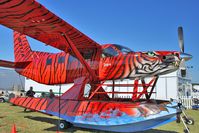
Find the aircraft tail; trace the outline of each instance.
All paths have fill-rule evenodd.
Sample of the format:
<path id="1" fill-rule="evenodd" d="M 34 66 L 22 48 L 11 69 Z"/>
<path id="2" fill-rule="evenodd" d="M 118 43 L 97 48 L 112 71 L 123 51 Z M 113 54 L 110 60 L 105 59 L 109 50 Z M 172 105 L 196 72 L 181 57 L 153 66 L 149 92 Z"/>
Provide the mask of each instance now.
<path id="1" fill-rule="evenodd" d="M 32 61 L 32 55 L 33 53 L 31 49 L 28 41 L 25 35 L 22 34 L 18 32 L 14 31 L 14 50 L 15 62 L 23 62 Z"/>

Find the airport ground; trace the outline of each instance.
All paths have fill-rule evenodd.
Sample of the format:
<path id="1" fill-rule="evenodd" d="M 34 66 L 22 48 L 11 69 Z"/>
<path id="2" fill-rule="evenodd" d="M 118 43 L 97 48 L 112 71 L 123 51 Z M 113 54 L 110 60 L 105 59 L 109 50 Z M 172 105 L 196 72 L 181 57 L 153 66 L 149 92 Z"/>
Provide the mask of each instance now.
<path id="1" fill-rule="evenodd" d="M 56 123 L 57 125 L 58 120 L 56 117 L 48 116 L 47 115 L 36 112 L 32 112 L 30 111 L 24 112 L 24 108 L 10 105 L 12 104 L 6 103 L 0 103 L 0 133 L 10 133 L 12 127 L 15 123 L 18 133 L 56 133 L 57 129 Z M 157 128 L 139 133 L 183 133 L 183 127 L 184 129 L 182 122 L 179 124 L 175 123 L 177 122 L 173 122 L 171 123 Z M 188 110 L 186 111 L 188 115 L 194 118 L 195 122 L 195 124 L 189 126 L 191 133 L 198 133 L 199 125 L 199 109 L 198 111 L 192 110 Z M 82 128 L 72 127 L 68 129 L 67 129 L 61 132 L 78 133 L 87 133 L 91 132 L 100 133 L 109 133 L 101 131 L 85 129 Z"/>

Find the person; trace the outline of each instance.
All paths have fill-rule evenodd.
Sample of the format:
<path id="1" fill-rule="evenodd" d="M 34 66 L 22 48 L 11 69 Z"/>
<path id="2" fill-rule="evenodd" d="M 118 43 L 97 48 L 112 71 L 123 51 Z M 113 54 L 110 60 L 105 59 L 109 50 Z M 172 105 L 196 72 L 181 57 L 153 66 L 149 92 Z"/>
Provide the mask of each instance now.
<path id="1" fill-rule="evenodd" d="M 29 97 L 34 97 L 35 93 L 33 90 L 33 89 L 32 85 L 29 90 L 26 92 L 26 96 Z"/>
<path id="2" fill-rule="evenodd" d="M 49 92 L 49 98 L 54 98 L 55 97 L 54 93 L 52 89 L 50 89 Z"/>
<path id="3" fill-rule="evenodd" d="M 46 97 L 46 93 L 44 92 L 42 92 L 40 98 L 45 98 Z"/>
<path id="4" fill-rule="evenodd" d="M 29 90 L 26 92 L 26 96 L 29 97 L 34 97 L 35 93 L 33 90 L 33 89 L 32 85 Z M 26 112 L 27 108 L 26 109 L 25 107 L 24 112 Z"/>

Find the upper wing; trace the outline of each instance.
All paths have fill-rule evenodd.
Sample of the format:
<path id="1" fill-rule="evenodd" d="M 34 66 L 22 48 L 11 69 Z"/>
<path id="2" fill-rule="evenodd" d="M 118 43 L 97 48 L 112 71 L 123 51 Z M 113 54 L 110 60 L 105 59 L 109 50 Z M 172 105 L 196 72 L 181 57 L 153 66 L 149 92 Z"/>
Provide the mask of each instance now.
<path id="1" fill-rule="evenodd" d="M 6 26 L 23 34 L 25 34 L 42 42 L 48 45 L 50 45 L 66 52 L 71 52 L 70 44 L 64 39 L 63 35 L 67 36 L 73 43 L 75 46 L 80 52 L 80 53 L 84 53 L 85 52 L 84 48 L 87 48 L 91 50 L 99 47 L 101 46 L 69 24 L 51 12 L 43 6 L 37 2 L 33 0 L 0 0 L 0 23 Z"/>
<path id="2" fill-rule="evenodd" d="M 43 6 L 34 0 L 0 0 L 0 24 L 10 28 L 23 34 L 25 34 L 42 42 L 69 53 L 75 55 L 85 67 L 88 71 L 92 77 L 96 79 L 96 75 L 97 71 L 94 72 L 85 60 L 86 59 L 99 60 L 99 58 L 101 46 L 91 39 L 66 22 L 51 12 Z"/>

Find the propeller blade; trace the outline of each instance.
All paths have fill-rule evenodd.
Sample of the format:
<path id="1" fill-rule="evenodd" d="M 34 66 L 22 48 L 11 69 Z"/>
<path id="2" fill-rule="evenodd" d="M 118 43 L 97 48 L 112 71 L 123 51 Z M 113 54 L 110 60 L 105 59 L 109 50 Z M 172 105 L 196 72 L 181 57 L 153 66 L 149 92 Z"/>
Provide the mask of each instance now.
<path id="1" fill-rule="evenodd" d="M 180 50 L 181 53 L 184 53 L 184 43 L 183 32 L 183 28 L 182 27 L 178 27 L 178 37 Z"/>

